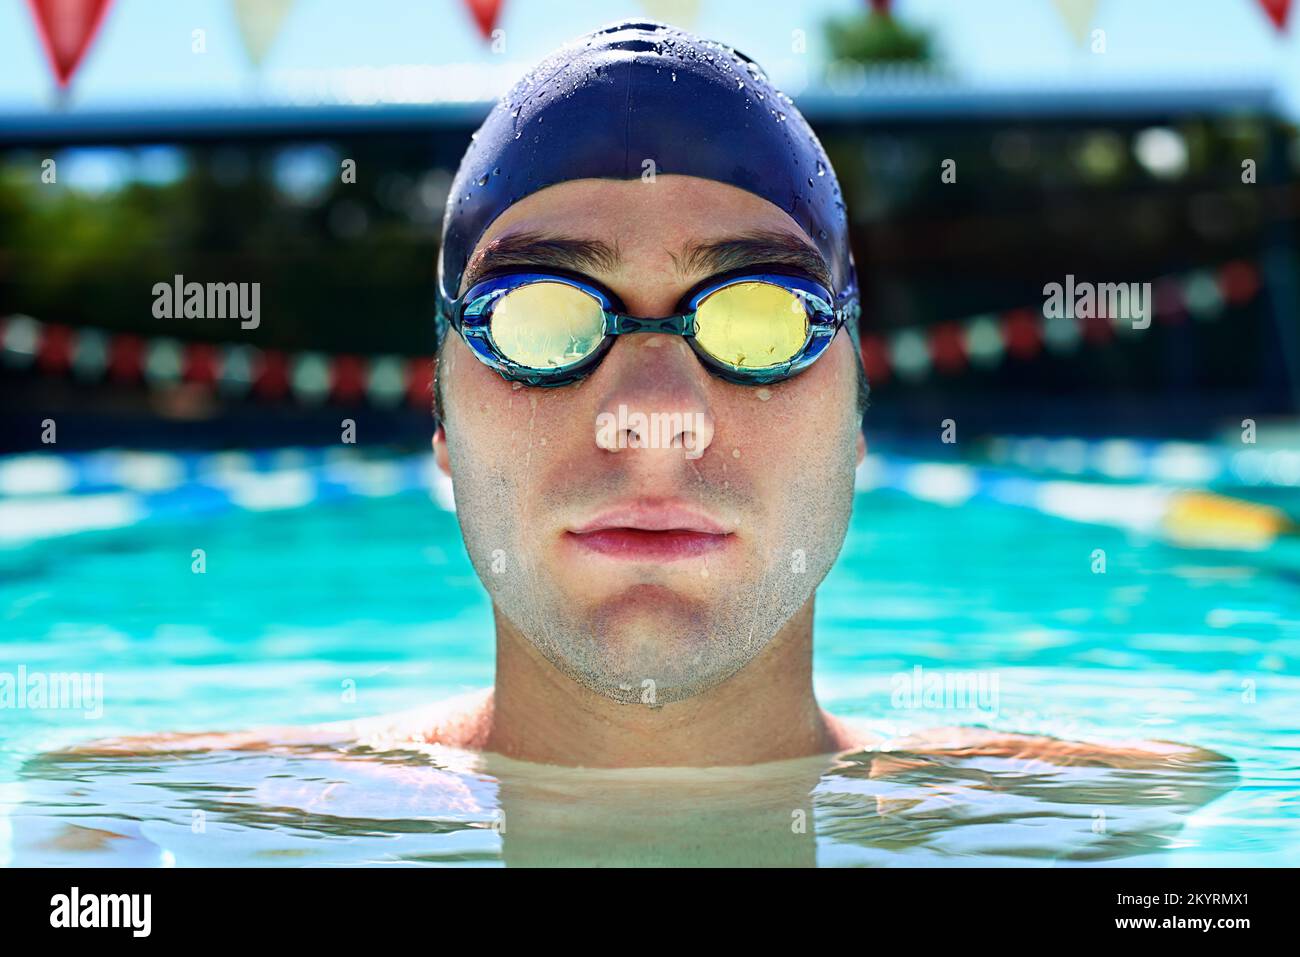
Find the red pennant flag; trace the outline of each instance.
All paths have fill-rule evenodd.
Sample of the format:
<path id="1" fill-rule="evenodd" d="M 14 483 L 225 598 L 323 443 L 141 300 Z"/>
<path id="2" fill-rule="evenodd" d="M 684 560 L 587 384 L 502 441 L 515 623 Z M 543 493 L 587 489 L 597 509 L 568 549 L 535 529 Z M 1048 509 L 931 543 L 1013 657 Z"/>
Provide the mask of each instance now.
<path id="1" fill-rule="evenodd" d="M 28 0 L 45 51 L 60 87 L 67 86 L 92 42 L 112 0 Z"/>
<path id="2" fill-rule="evenodd" d="M 1261 6 L 1272 23 L 1279 32 L 1285 31 L 1291 5 L 1291 0 L 1259 0 Z"/>
<path id="3" fill-rule="evenodd" d="M 467 5 L 484 39 L 490 39 L 498 19 L 504 0 L 466 0 Z"/>

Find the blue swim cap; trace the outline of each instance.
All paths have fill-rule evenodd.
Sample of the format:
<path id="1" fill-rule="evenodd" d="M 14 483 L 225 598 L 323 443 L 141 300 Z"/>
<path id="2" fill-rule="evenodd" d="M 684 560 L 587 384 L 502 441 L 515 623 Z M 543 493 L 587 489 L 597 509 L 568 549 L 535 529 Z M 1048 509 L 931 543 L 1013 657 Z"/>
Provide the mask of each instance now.
<path id="1" fill-rule="evenodd" d="M 530 71 L 493 108 L 468 147 L 448 196 L 438 268 L 439 344 L 447 328 L 441 304 L 456 297 L 470 254 L 491 223 L 515 202 L 552 184 L 583 178 L 640 179 L 650 159 L 656 173 L 690 175 L 729 184 L 762 197 L 788 213 L 827 260 L 837 303 L 857 302 L 857 281 L 849 244 L 846 210 L 837 178 L 819 141 L 788 95 L 776 90 L 756 63 L 730 47 L 660 23 L 632 20 L 612 24 L 565 45 Z M 857 345 L 857 322 L 845 323 Z"/>

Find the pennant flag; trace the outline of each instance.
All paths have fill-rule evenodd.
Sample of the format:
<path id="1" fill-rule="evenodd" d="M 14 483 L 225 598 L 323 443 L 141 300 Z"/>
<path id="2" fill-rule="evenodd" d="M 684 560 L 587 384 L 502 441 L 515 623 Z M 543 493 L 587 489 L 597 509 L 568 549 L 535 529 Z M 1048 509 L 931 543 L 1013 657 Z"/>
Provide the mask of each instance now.
<path id="1" fill-rule="evenodd" d="M 484 39 L 490 39 L 500 14 L 503 0 L 466 0 L 467 5 Z"/>
<path id="2" fill-rule="evenodd" d="M 259 67 L 277 37 L 294 0 L 232 0 L 235 17 L 244 48 L 255 67 Z"/>
<path id="3" fill-rule="evenodd" d="M 690 30 L 694 25 L 697 19 L 699 11 L 699 0 L 640 0 L 640 5 L 652 19 Z"/>
<path id="4" fill-rule="evenodd" d="M 1279 32 L 1285 31 L 1291 5 L 1291 0 L 1259 0 L 1261 6 L 1272 23 Z"/>
<path id="5" fill-rule="evenodd" d="M 112 0 L 28 0 L 42 44 L 60 87 L 66 87 L 80 64 L 101 24 Z"/>
<path id="6" fill-rule="evenodd" d="M 1053 0 L 1053 4 L 1064 21 L 1071 35 L 1078 45 L 1082 46 L 1087 40 L 1097 5 L 1097 0 Z"/>

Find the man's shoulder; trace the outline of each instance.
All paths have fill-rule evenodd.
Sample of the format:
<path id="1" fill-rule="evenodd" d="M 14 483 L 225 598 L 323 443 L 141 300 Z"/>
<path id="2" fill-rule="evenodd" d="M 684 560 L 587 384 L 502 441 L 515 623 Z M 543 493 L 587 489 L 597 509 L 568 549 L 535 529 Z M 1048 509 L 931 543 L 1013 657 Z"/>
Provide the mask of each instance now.
<path id="1" fill-rule="evenodd" d="M 487 687 L 394 713 L 332 723 L 316 727 L 333 731 L 362 743 L 399 743 L 410 742 L 447 745 L 456 747 L 475 748 L 482 733 L 487 710 L 491 707 L 493 688 Z"/>
<path id="2" fill-rule="evenodd" d="M 1198 746 L 1163 740 L 1146 740 L 1072 741 L 1045 735 L 1025 734 L 971 726 L 954 726 L 927 729 L 897 738 L 878 741 L 872 749 L 887 752 L 899 751 L 920 755 L 970 757 L 991 757 L 1042 761 L 1063 766 L 1091 766 L 1134 769 L 1197 765 L 1232 765 L 1231 759 L 1219 753 Z"/>
<path id="3" fill-rule="evenodd" d="M 173 752 L 232 750 L 268 750 L 273 748 L 312 745 L 322 746 L 360 744 L 381 747 L 410 743 L 441 744 L 465 748 L 472 747 L 481 726 L 484 709 L 490 702 L 491 688 L 474 691 L 402 711 L 363 718 L 299 726 L 272 726 L 232 732 L 173 732 L 124 736 L 102 739 L 69 749 L 74 754 L 151 754 Z"/>

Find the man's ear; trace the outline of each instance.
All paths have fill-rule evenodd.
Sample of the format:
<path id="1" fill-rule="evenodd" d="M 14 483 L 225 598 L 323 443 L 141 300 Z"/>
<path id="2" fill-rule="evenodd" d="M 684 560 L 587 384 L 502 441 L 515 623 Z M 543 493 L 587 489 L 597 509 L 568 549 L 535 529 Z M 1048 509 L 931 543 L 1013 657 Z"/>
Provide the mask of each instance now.
<path id="1" fill-rule="evenodd" d="M 856 463 L 859 467 L 863 463 L 866 452 L 866 447 L 865 434 L 863 430 L 859 429 L 857 437 L 857 446 Z"/>
<path id="2" fill-rule="evenodd" d="M 451 474 L 445 429 L 440 421 L 432 437 L 432 446 L 438 468 L 450 478 Z"/>

